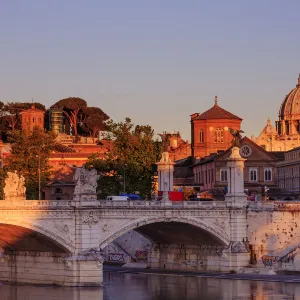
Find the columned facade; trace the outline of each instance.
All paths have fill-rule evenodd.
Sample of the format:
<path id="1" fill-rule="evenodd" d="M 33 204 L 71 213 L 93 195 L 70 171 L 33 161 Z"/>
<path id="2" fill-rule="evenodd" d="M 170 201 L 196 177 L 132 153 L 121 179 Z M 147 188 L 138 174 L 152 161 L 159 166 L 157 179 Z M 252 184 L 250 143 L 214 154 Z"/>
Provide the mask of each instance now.
<path id="1" fill-rule="evenodd" d="M 290 91 L 286 96 L 282 102 L 279 111 L 278 115 L 278 119 L 275 123 L 275 128 L 271 123 L 270 119 L 268 119 L 267 123 L 261 132 L 258 138 L 254 139 L 257 144 L 263 147 L 268 151 L 287 151 L 292 149 L 300 145 L 299 138 L 300 140 L 300 129 L 299 125 L 300 119 L 300 76 L 299 74 L 298 82 L 295 88 Z"/>

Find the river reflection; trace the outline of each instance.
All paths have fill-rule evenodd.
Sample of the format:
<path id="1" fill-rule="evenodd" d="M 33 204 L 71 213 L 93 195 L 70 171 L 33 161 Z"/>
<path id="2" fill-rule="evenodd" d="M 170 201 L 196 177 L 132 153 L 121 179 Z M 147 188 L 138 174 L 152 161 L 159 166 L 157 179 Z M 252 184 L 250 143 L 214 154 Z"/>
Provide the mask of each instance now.
<path id="1" fill-rule="evenodd" d="M 191 277 L 168 275 L 155 275 L 106 273 L 106 285 L 104 291 L 104 300 L 130 300 L 134 299 L 145 300 L 181 300 L 185 299 L 192 300 L 238 300 L 274 300 L 278 300 L 282 299 L 289 300 L 300 300 L 300 284 L 294 284 L 271 282 L 261 282 L 255 281 L 235 280 L 208 278 Z"/>
<path id="2" fill-rule="evenodd" d="M 141 274 L 135 274 L 111 272 L 104 272 L 105 284 L 103 288 L 74 288 L 20 286 L 4 285 L 0 286 L 0 300 L 120 300 L 182 300 L 186 299 L 191 300 L 266 300 L 300 300 L 300 285 L 295 283 L 264 282 L 221 279 L 178 276 L 173 275 Z"/>

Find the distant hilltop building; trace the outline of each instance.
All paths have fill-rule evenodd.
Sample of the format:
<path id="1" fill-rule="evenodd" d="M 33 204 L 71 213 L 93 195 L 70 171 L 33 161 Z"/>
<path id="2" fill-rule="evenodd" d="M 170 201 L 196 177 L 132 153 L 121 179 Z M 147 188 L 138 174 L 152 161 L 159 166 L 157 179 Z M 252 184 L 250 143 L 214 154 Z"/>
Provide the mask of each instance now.
<path id="1" fill-rule="evenodd" d="M 241 124 L 242 120 L 241 118 L 222 108 L 218 104 L 218 100 L 217 95 L 214 100 L 215 103 L 213 107 L 206 111 L 202 113 L 195 113 L 191 115 L 191 151 L 193 157 L 204 157 L 209 155 L 212 153 L 216 153 L 221 150 L 227 150 L 231 145 L 232 140 L 232 136 L 230 133 L 229 128 L 237 130 L 241 130 Z"/>
<path id="2" fill-rule="evenodd" d="M 268 151 L 287 151 L 292 149 L 300 145 L 300 140 L 299 142 L 300 134 L 300 76 L 299 74 L 297 86 L 287 94 L 281 104 L 279 111 L 279 120 L 275 122 L 276 126 L 275 128 L 271 123 L 270 118 L 268 118 L 266 126 L 262 130 L 258 138 L 252 137 L 252 140 L 262 147 Z"/>
<path id="3" fill-rule="evenodd" d="M 176 161 L 190 156 L 191 154 L 191 145 L 188 141 L 184 141 L 181 137 L 180 133 L 178 132 L 173 132 L 169 133 L 165 131 L 161 134 L 158 134 L 161 136 L 162 140 L 165 144 L 165 148 L 164 150 L 168 152 L 169 156 L 172 161 Z"/>
<path id="4" fill-rule="evenodd" d="M 63 133 L 63 122 L 64 120 L 63 113 L 62 109 L 59 108 L 55 106 L 51 106 L 49 110 L 49 129 L 53 131 L 58 134 Z"/>
<path id="5" fill-rule="evenodd" d="M 28 133 L 32 132 L 34 127 L 38 127 L 42 129 L 44 129 L 44 114 L 45 112 L 39 109 L 37 109 L 33 104 L 30 109 L 27 109 L 21 112 L 21 127 L 23 132 L 27 132 Z"/>

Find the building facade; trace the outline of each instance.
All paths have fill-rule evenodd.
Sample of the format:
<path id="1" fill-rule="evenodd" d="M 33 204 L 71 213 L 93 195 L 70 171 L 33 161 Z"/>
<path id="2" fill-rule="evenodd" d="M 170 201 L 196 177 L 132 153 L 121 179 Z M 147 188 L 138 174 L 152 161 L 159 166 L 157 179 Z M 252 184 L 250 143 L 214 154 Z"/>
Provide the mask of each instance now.
<path id="1" fill-rule="evenodd" d="M 34 127 L 37 127 L 41 129 L 44 129 L 44 111 L 41 110 L 34 107 L 36 106 L 32 105 L 33 106 L 29 109 L 25 110 L 21 112 L 21 125 L 22 131 L 28 133 L 32 132 Z"/>
<path id="2" fill-rule="evenodd" d="M 209 155 L 211 153 L 215 153 L 219 150 L 227 150 L 231 145 L 232 140 L 232 136 L 229 130 L 231 128 L 236 130 L 240 130 L 241 126 L 242 119 L 220 107 L 218 104 L 218 99 L 219 98 L 215 97 L 215 103 L 213 107 L 206 111 L 200 114 L 199 113 L 195 113 L 191 115 L 191 148 L 193 157 L 198 157 L 202 158 Z"/>
<path id="3" fill-rule="evenodd" d="M 287 151 L 292 149 L 300 145 L 300 140 L 299 142 L 300 134 L 300 76 L 299 74 L 298 82 L 295 88 L 290 91 L 285 97 L 280 106 L 278 116 L 278 121 L 275 122 L 275 128 L 271 123 L 269 118 L 266 125 L 262 130 L 258 138 L 251 137 L 257 144 L 263 147 L 268 151 Z"/>
<path id="4" fill-rule="evenodd" d="M 284 153 L 284 160 L 278 163 L 277 167 L 278 177 L 278 187 L 280 188 L 291 192 L 300 193 L 300 147 L 298 147 Z"/>
<path id="5" fill-rule="evenodd" d="M 158 134 L 161 136 L 163 143 L 165 143 L 166 150 L 169 154 L 169 156 L 172 161 L 176 161 L 187 158 L 187 157 L 191 156 L 191 145 L 188 141 L 184 141 L 181 137 L 181 136 L 179 132 L 172 132 L 170 133 L 166 132 L 161 133 L 163 134 Z"/>
<path id="6" fill-rule="evenodd" d="M 260 194 L 262 192 L 262 188 L 266 186 L 269 188 L 275 188 L 277 183 L 277 176 L 276 165 L 280 158 L 281 157 L 274 152 L 268 152 L 245 136 L 240 143 L 240 153 L 242 157 L 246 159 L 244 167 L 244 185 L 246 190 L 250 193 Z M 195 185 L 199 186 L 201 191 L 216 189 L 223 190 L 225 194 L 228 184 L 228 180 L 230 171 L 227 167 L 227 161 L 229 157 L 231 148 L 211 155 L 201 159 L 193 165 L 193 170 Z"/>

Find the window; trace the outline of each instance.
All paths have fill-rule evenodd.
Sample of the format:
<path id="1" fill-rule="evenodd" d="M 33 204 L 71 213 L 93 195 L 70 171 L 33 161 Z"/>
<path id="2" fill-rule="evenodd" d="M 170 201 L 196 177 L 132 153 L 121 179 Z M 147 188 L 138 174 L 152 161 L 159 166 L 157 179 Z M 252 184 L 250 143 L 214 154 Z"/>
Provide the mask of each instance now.
<path id="1" fill-rule="evenodd" d="M 217 143 L 221 143 L 219 142 L 223 143 L 224 141 L 224 132 L 222 128 L 217 128 L 216 130 L 215 128 L 214 135 L 214 142 Z"/>
<path id="2" fill-rule="evenodd" d="M 202 128 L 199 133 L 200 143 L 203 143 L 204 141 L 204 132 Z"/>
<path id="3" fill-rule="evenodd" d="M 225 182 L 227 182 L 227 171 L 229 170 L 225 169 L 220 169 L 220 181 Z"/>
<path id="4" fill-rule="evenodd" d="M 56 194 L 61 194 L 62 193 L 62 189 L 60 188 L 56 188 L 55 191 Z"/>
<path id="5" fill-rule="evenodd" d="M 272 181 L 272 168 L 264 168 L 264 181 Z"/>
<path id="6" fill-rule="evenodd" d="M 254 181 L 255 183 L 258 179 L 258 177 L 257 168 L 250 168 L 249 171 L 249 181 Z"/>

